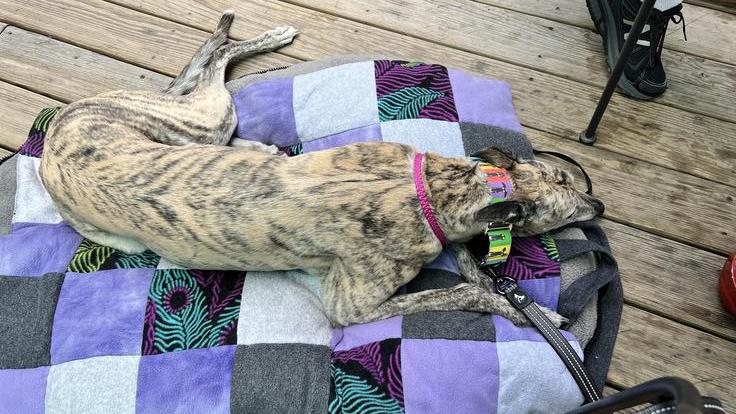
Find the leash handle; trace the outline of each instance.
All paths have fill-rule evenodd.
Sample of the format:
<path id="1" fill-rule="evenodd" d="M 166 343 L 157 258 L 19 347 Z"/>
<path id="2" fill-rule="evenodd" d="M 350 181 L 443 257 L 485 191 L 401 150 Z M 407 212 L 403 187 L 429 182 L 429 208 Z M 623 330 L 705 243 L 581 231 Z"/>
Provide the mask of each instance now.
<path id="1" fill-rule="evenodd" d="M 587 189 L 586 192 L 588 195 L 592 195 L 592 183 L 587 173 L 583 167 L 575 160 L 571 157 L 565 154 L 559 152 L 551 151 L 535 150 L 532 152 L 536 155 L 543 154 L 554 156 L 572 164 L 579 168 L 583 175 L 586 182 Z"/>

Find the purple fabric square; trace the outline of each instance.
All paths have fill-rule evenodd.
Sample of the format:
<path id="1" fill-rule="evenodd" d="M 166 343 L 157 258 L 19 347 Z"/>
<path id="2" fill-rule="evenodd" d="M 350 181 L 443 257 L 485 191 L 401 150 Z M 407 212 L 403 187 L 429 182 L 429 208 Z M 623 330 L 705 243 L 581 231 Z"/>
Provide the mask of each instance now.
<path id="1" fill-rule="evenodd" d="M 509 320 L 497 315 L 493 315 L 492 318 L 496 334 L 496 342 L 504 342 L 524 340 L 538 342 L 546 342 L 546 339 L 540 334 L 536 328 L 532 327 L 518 327 Z M 571 333 L 560 329 L 561 334 L 569 341 L 576 341 L 575 336 Z"/>
<path id="2" fill-rule="evenodd" d="M 352 325 L 342 328 L 338 328 L 333 331 L 333 336 L 331 346 L 334 351 L 341 351 L 346 350 L 370 343 L 392 338 L 401 338 L 402 328 L 402 316 L 397 316 L 369 323 Z"/>
<path id="3" fill-rule="evenodd" d="M 506 82 L 473 76 L 461 70 L 449 69 L 449 76 L 454 94 L 459 121 L 466 122 L 491 125 L 522 133 L 522 128 L 517 118 L 512 102 L 512 97 L 510 87 Z"/>
<path id="4" fill-rule="evenodd" d="M 4 275 L 25 276 L 41 276 L 46 273 L 53 272 L 65 272 L 68 264 L 83 238 L 65 223 L 58 224 L 16 224 L 12 226 L 12 230 L 10 234 L 0 236 L 0 274 Z"/>
<path id="5" fill-rule="evenodd" d="M 374 141 L 381 141 L 382 139 L 380 124 L 373 124 L 366 126 L 353 129 L 340 133 L 309 141 L 303 143 L 303 152 L 305 153 L 346 145 L 359 142 Z"/>
<path id="6" fill-rule="evenodd" d="M 444 249 L 440 254 L 440 255 L 431 262 L 425 265 L 424 268 L 429 269 L 442 270 L 458 274 L 460 274 L 459 268 L 456 256 L 450 250 Z"/>
<path id="7" fill-rule="evenodd" d="M 233 95 L 238 121 L 237 136 L 244 139 L 258 141 L 266 144 L 284 147 L 298 143 L 293 105 L 293 77 L 263 81 L 254 83 L 239 91 Z"/>
<path id="8" fill-rule="evenodd" d="M 49 370 L 49 366 L 30 369 L 0 370 L 0 411 L 8 413 L 41 414 L 45 412 L 45 398 L 46 386 Z"/>
<path id="9" fill-rule="evenodd" d="M 55 364 L 78 359 L 104 355 L 140 355 L 140 346 L 142 338 L 147 295 L 152 277 L 155 269 L 118 269 L 92 273 L 67 273 L 61 289 L 53 324 L 51 343 L 51 362 Z"/>
<path id="10" fill-rule="evenodd" d="M 441 65 L 402 61 L 378 60 L 374 61 L 379 114 L 380 121 L 421 118 L 453 122 L 458 122 L 458 115 L 455 105 L 453 93 L 447 68 Z"/>
<path id="11" fill-rule="evenodd" d="M 557 309 L 560 290 L 560 280 L 558 276 L 554 278 L 520 280 L 518 282 L 520 287 L 528 293 L 539 305 L 544 306 L 553 310 Z"/>
<path id="12" fill-rule="evenodd" d="M 499 378 L 499 365 L 496 347 L 494 342 L 435 339 L 403 339 L 401 349 L 405 407 L 407 414 L 432 413 L 496 413 Z"/>
<path id="13" fill-rule="evenodd" d="M 198 413 L 230 413 L 230 386 L 236 346 L 223 346 L 221 347 L 182 351 L 156 355 L 143 356 L 140 361 L 138 375 L 136 413 L 162 413 L 175 412 Z"/>

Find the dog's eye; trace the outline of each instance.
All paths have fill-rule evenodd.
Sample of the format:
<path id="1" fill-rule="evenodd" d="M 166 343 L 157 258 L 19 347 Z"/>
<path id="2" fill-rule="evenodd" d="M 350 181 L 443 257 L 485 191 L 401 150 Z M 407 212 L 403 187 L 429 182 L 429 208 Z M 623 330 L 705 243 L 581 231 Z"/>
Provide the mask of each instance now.
<path id="1" fill-rule="evenodd" d="M 568 219 L 574 218 L 572 217 L 575 215 L 575 211 L 574 211 L 568 215 L 567 218 Z"/>

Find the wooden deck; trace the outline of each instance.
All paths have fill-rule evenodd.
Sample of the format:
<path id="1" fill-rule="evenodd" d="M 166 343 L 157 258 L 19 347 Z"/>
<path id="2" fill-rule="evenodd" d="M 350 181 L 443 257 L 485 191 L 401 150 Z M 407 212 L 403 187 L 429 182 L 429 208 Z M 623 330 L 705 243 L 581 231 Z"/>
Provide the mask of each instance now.
<path id="1" fill-rule="evenodd" d="M 722 398 L 730 410 L 736 410 L 736 321 L 721 308 L 716 291 L 718 274 L 728 252 L 736 250 L 736 33 L 732 0 L 702 1 L 684 6 L 689 41 L 683 41 L 680 26 L 670 27 L 663 58 L 672 85 L 664 96 L 654 102 L 638 102 L 616 94 L 604 119 L 595 148 L 579 144 L 575 137 L 584 128 L 608 75 L 601 46 L 582 0 L 296 0 L 272 1 L 180 0 L 175 3 L 162 0 L 0 0 L 0 146 L 10 151 L 19 147 L 39 109 L 115 89 L 161 89 L 180 69 L 214 27 L 222 10 L 234 7 L 237 18 L 231 36 L 237 39 L 250 37 L 278 24 L 290 23 L 303 33 L 291 47 L 246 61 L 235 68 L 232 75 L 339 54 L 368 53 L 436 62 L 511 82 L 518 115 L 535 146 L 569 153 L 585 166 L 607 207 L 603 223 L 619 261 L 625 292 L 623 319 L 608 382 L 611 389 L 622 389 L 658 376 L 677 375 L 693 380 L 703 393 Z"/>

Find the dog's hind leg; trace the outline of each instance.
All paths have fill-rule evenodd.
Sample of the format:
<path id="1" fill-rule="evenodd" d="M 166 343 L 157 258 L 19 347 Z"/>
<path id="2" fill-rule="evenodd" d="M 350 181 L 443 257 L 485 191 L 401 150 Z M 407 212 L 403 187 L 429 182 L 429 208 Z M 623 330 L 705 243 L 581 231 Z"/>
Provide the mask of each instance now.
<path id="1" fill-rule="evenodd" d="M 91 241 L 104 246 L 110 247 L 128 254 L 139 254 L 147 250 L 146 246 L 137 241 L 127 237 L 114 234 L 100 229 L 93 225 L 66 215 L 64 218 L 77 232 L 85 238 Z"/>
<path id="2" fill-rule="evenodd" d="M 298 33 L 296 29 L 290 26 L 283 26 L 266 32 L 253 39 L 233 42 L 222 46 L 214 52 L 213 57 L 205 68 L 199 80 L 197 88 L 207 88 L 212 86 L 224 88 L 225 71 L 230 61 L 235 59 L 239 59 L 256 54 L 275 50 L 289 44 Z"/>
<path id="3" fill-rule="evenodd" d="M 214 52 L 227 42 L 227 36 L 234 19 L 234 11 L 230 10 L 226 10 L 223 14 L 218 24 L 216 29 L 211 36 L 194 54 L 189 63 L 182 71 L 169 85 L 163 92 L 170 95 L 185 95 L 192 91 L 197 85 L 199 78 L 207 64 L 211 61 Z"/>
<path id="4" fill-rule="evenodd" d="M 461 283 L 451 288 L 430 290 L 414 293 L 394 296 L 381 304 L 374 309 L 350 320 L 349 323 L 364 323 L 403 314 L 409 314 L 426 311 L 449 311 L 458 310 L 491 313 L 507 318 L 517 325 L 526 325 L 530 323 L 523 314 L 515 308 L 502 296 L 476 285 L 465 283 Z M 558 327 L 567 320 L 564 317 L 546 308 L 540 306 L 540 310 Z"/>

